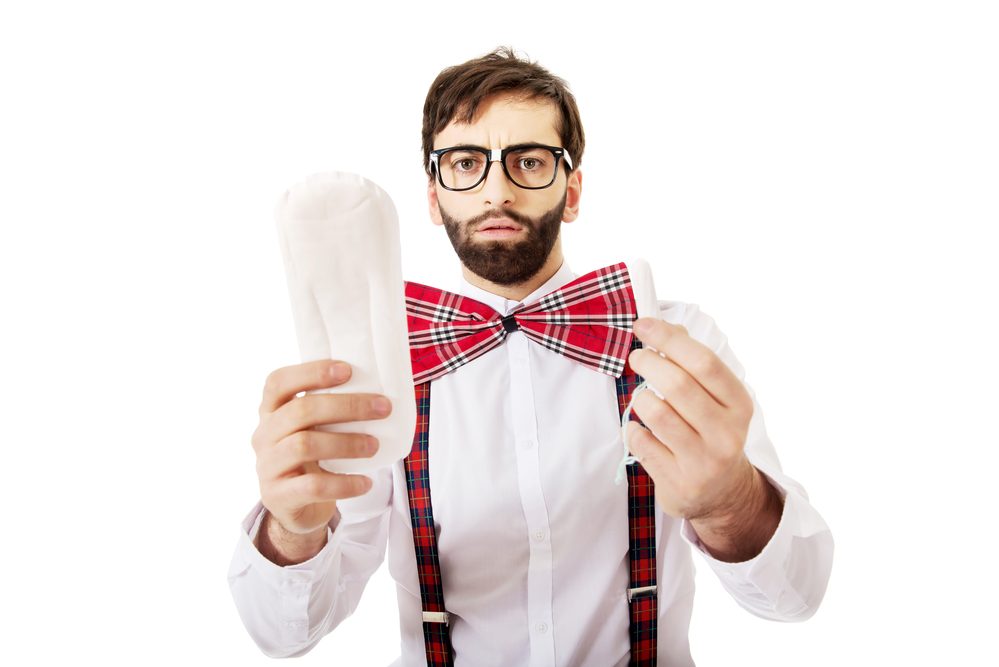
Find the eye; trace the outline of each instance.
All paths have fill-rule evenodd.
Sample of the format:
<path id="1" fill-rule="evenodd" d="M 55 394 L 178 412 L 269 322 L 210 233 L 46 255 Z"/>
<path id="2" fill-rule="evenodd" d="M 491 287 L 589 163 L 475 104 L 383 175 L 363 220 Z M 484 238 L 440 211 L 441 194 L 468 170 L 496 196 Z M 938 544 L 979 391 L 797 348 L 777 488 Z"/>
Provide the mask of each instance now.
<path id="1" fill-rule="evenodd" d="M 542 172 L 548 169 L 549 160 L 551 156 L 545 150 L 534 148 L 526 148 L 514 152 L 510 154 L 507 164 L 512 168 L 523 173 Z"/>
<path id="2" fill-rule="evenodd" d="M 482 161 L 481 156 L 465 152 L 450 156 L 449 164 L 451 168 L 456 171 L 463 172 L 473 171 L 479 169 Z"/>

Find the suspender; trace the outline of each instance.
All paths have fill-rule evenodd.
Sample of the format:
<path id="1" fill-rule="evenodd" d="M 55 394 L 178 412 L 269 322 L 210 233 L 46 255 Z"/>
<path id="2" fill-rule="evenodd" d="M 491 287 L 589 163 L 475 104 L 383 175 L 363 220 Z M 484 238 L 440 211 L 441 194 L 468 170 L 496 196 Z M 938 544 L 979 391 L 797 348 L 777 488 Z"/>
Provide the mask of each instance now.
<path id="1" fill-rule="evenodd" d="M 657 599 L 656 532 L 654 502 L 654 483 L 640 463 L 626 466 L 629 490 L 628 496 L 630 576 L 628 595 L 630 613 L 631 667 L 654 667 L 657 663 L 657 628 L 658 610 Z M 634 390 L 643 380 L 627 363 L 623 375 L 616 380 L 619 409 L 622 416 L 627 408 Z M 641 348 L 641 342 L 635 336 L 631 349 Z M 641 421 L 632 413 L 631 420 Z"/>
<path id="2" fill-rule="evenodd" d="M 415 386 L 416 394 L 417 420 L 412 451 L 404 461 L 407 479 L 407 486 L 423 612 L 423 629 L 426 647 L 428 667 L 453 666 L 453 655 L 448 628 L 448 617 L 444 604 L 436 537 L 430 496 L 428 448 L 429 433 L 430 395 L 431 381 Z"/>
<path id="3" fill-rule="evenodd" d="M 428 451 L 429 436 L 430 392 L 431 382 L 416 385 L 417 423 L 412 451 L 404 461 L 423 612 L 423 625 L 428 667 L 453 667 L 454 654 L 449 635 L 449 617 L 444 605 L 441 575 L 430 495 Z M 637 463 L 627 466 L 629 491 L 628 498 L 630 574 L 628 596 L 630 613 L 631 667 L 654 667 L 656 663 L 657 631 L 656 534 L 654 507 L 654 486 L 649 474 Z M 624 372 L 616 381 L 619 414 L 623 415 L 631 399 L 631 394 L 643 380 L 626 365 Z M 636 336 L 631 349 L 642 347 Z M 638 420 L 633 412 L 631 419 Z"/>

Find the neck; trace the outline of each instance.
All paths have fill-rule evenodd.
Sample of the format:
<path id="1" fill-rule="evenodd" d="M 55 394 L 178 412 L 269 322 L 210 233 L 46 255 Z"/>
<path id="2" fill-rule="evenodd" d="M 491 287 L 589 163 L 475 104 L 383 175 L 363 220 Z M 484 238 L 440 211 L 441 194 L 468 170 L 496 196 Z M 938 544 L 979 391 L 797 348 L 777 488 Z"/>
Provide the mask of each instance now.
<path id="1" fill-rule="evenodd" d="M 462 273 L 467 282 L 481 289 L 513 301 L 519 301 L 536 290 L 547 281 L 561 268 L 563 261 L 559 238 L 556 242 L 545 263 L 532 277 L 521 283 L 509 285 L 499 285 L 483 278 L 473 273 L 462 264 Z"/>

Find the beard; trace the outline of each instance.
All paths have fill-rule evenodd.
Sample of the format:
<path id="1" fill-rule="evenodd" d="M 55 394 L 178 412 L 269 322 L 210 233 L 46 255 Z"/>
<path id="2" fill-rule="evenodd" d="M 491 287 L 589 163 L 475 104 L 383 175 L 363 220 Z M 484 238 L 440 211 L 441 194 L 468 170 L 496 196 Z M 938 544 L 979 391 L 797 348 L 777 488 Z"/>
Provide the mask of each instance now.
<path id="1" fill-rule="evenodd" d="M 513 211 L 493 209 L 463 222 L 452 217 L 440 206 L 440 212 L 448 237 L 461 263 L 474 274 L 494 284 L 505 286 L 522 284 L 535 275 L 545 264 L 559 235 L 566 199 L 565 194 L 557 205 L 536 219 Z M 503 216 L 524 226 L 523 238 L 515 242 L 500 240 L 474 241 L 469 230 L 488 219 Z"/>

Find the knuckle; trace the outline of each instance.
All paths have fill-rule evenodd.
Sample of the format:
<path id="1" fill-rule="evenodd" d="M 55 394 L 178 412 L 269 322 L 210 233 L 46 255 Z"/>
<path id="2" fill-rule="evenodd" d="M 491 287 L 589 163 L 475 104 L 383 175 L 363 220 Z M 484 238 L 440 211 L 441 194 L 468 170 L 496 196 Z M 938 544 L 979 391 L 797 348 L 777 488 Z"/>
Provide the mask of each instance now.
<path id="1" fill-rule="evenodd" d="M 347 417 L 351 419 L 361 419 L 367 416 L 370 404 L 370 400 L 357 394 L 347 394 L 348 399 L 345 406 L 347 413 Z"/>
<path id="2" fill-rule="evenodd" d="M 651 390 L 647 392 L 643 392 L 643 396 L 636 400 L 635 405 L 636 411 L 643 422 L 647 422 L 649 418 L 662 418 L 664 414 L 665 402 L 658 398 Z"/>
<path id="3" fill-rule="evenodd" d="M 250 443 L 254 451 L 258 457 L 269 449 L 274 443 L 269 438 L 268 420 L 261 420 L 251 437 Z"/>
<path id="4" fill-rule="evenodd" d="M 313 498 L 322 497 L 326 490 L 326 486 L 321 476 L 315 475 L 311 475 L 304 480 L 304 491 L 308 496 Z"/>
<path id="5" fill-rule="evenodd" d="M 313 448 L 313 439 L 311 431 L 298 431 L 290 437 L 289 447 L 293 456 L 299 461 L 308 460 Z"/>
<path id="6" fill-rule="evenodd" d="M 722 362 L 714 355 L 699 355 L 691 362 L 692 370 L 698 377 L 712 378 L 718 375 L 720 370 L 718 364 Z"/>
<path id="7" fill-rule="evenodd" d="M 646 410 L 650 421 L 662 423 L 668 421 L 671 415 L 671 411 L 665 402 L 653 396 L 649 396 L 649 398 Z"/>
<path id="8" fill-rule="evenodd" d="M 303 423 L 308 421 L 312 413 L 312 401 L 304 399 L 306 397 L 301 397 L 294 400 L 291 405 L 291 417 L 298 423 Z"/>
<path id="9" fill-rule="evenodd" d="M 687 382 L 680 373 L 670 373 L 664 383 L 664 386 L 662 392 L 664 396 L 681 394 L 687 390 Z"/>
<path id="10" fill-rule="evenodd" d="M 276 394 L 280 387 L 280 380 L 281 374 L 279 370 L 274 370 L 266 377 L 264 385 L 263 394 L 265 396 L 272 396 Z"/>

